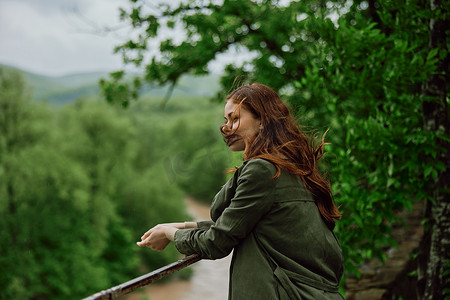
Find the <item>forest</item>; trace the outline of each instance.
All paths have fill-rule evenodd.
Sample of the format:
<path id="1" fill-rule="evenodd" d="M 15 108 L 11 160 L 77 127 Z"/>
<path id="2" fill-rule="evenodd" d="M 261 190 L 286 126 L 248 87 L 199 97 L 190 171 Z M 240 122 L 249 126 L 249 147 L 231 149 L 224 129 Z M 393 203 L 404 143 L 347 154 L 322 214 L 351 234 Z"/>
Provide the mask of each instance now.
<path id="1" fill-rule="evenodd" d="M 134 242 L 149 225 L 187 218 L 182 199 L 188 195 L 207 202 L 227 178 L 223 170 L 239 165 L 239 158 L 228 154 L 218 132 L 224 97 L 238 77 L 240 82 L 258 82 L 269 85 L 279 93 L 311 135 L 320 135 L 328 130 L 326 154 L 322 165 L 332 183 L 334 197 L 344 216 L 335 229 L 343 248 L 346 276 L 358 276 L 358 266 L 369 258 L 386 259 L 386 247 L 395 247 L 392 231 L 393 224 L 403 224 L 396 212 L 411 208 L 416 201 L 423 201 L 427 208 L 423 223 L 425 232 L 421 245 L 411 256 L 412 272 L 404 275 L 413 278 L 416 299 L 450 299 L 449 174 L 449 116 L 447 91 L 449 86 L 449 5 L 448 1 L 269 1 L 183 1 L 175 6 L 132 0 L 121 11 L 122 20 L 134 27 L 135 35 L 114 50 L 128 63 L 143 69 L 143 74 L 132 79 L 121 69 L 100 81 L 102 96 L 94 99 L 80 99 L 56 109 L 30 101 L 28 87 L 19 73 L 0 70 L 0 163 L 1 259 L 0 298 L 51 299 L 80 298 L 177 259 L 176 249 L 148 255 L 135 247 Z M 227 65 L 220 80 L 221 89 L 213 99 L 169 98 L 157 101 L 139 95 L 146 84 L 176 86 L 183 74 L 202 75 L 209 73 L 208 64 L 227 49 L 243 49 L 252 53 L 244 63 Z M 148 43 L 159 35 L 161 29 L 170 30 L 181 26 L 187 32 L 181 42 L 168 38 L 159 42 L 160 56 L 147 57 Z M 392 291 L 392 299 L 402 299 L 401 291 Z"/>
<path id="2" fill-rule="evenodd" d="M 222 115 L 222 105 L 203 99 L 173 99 L 163 111 L 156 99 L 143 99 L 126 110 L 112 106 L 98 97 L 81 99 L 58 107 L 30 101 L 31 89 L 20 72 L 3 68 L 0 71 L 0 159 L 1 259 L 0 299 L 78 299 L 120 283 L 177 260 L 181 257 L 174 247 L 160 253 L 137 247 L 135 243 L 148 228 L 162 222 L 189 220 L 183 199 L 187 195 L 208 203 L 226 179 L 225 169 L 239 163 L 226 149 L 218 130 Z M 187 277 L 189 272 L 178 275 Z"/>

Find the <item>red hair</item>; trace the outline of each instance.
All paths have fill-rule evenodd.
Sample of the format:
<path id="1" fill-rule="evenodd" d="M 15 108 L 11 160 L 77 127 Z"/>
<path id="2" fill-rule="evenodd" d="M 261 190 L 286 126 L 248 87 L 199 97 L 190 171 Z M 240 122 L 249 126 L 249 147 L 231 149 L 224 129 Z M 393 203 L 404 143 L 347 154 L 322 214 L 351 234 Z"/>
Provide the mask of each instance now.
<path id="1" fill-rule="evenodd" d="M 253 140 L 247 141 L 244 153 L 244 160 L 259 158 L 267 160 L 274 164 L 277 170 L 275 178 L 280 176 L 282 167 L 290 173 L 300 176 L 305 186 L 312 194 L 321 215 L 330 229 L 334 228 L 335 220 L 339 220 L 342 216 L 334 202 L 329 182 L 324 178 L 318 168 L 317 162 L 324 154 L 324 134 L 321 141 L 317 142 L 317 136 L 309 138 L 292 116 L 288 108 L 275 91 L 264 85 L 256 83 L 249 85 L 243 86 L 235 90 L 228 95 L 226 100 L 239 104 L 237 111 L 241 105 L 261 121 L 262 128 Z"/>

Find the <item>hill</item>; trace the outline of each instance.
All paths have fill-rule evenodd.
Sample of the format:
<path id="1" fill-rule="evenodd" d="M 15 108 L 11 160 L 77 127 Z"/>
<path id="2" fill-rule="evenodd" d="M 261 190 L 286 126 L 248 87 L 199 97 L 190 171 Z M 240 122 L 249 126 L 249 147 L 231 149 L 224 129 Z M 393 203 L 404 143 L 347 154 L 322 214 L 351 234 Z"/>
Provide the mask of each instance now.
<path id="1" fill-rule="evenodd" d="M 99 89 L 98 82 L 100 78 L 108 78 L 108 72 L 99 72 L 79 73 L 60 76 L 48 76 L 27 71 L 10 66 L 0 64 L 0 68 L 13 69 L 21 71 L 32 89 L 32 99 L 35 101 L 41 101 L 46 102 L 52 105 L 62 105 L 76 100 L 82 97 L 91 97 L 99 95 Z M 183 76 L 174 90 L 172 96 L 175 97 L 212 97 L 219 89 L 219 75 L 210 75 L 198 77 L 190 76 Z M 168 86 L 163 87 L 146 85 L 143 89 L 142 96 L 148 96 L 156 98 L 162 98 L 167 94 Z"/>

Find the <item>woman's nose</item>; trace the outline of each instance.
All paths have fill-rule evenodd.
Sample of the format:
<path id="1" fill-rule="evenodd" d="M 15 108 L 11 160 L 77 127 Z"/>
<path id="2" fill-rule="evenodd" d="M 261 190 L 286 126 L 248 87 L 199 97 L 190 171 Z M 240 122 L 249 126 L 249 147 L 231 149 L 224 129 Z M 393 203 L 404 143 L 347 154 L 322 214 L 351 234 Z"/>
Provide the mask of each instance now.
<path id="1" fill-rule="evenodd" d="M 226 134 L 227 130 L 226 125 L 222 125 L 221 127 L 220 125 L 220 130 L 222 134 Z"/>
<path id="2" fill-rule="evenodd" d="M 232 130 L 231 129 L 228 124 L 228 123 L 225 124 L 220 127 L 220 130 L 223 135 L 224 134 L 228 133 Z"/>

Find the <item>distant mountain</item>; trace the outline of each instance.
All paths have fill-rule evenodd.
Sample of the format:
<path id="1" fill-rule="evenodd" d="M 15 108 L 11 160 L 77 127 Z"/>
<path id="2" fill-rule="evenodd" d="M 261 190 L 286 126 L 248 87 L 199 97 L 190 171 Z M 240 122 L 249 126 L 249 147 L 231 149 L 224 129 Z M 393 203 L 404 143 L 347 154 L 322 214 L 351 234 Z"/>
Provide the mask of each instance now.
<path id="1" fill-rule="evenodd" d="M 219 91 L 220 87 L 219 83 L 220 75 L 214 74 L 208 74 L 210 75 L 198 76 L 186 75 L 181 77 L 178 82 L 172 93 L 172 97 L 186 97 L 190 98 L 195 97 L 212 97 Z M 169 86 L 160 86 L 145 84 L 142 90 L 141 95 L 149 96 L 159 98 L 165 97 L 168 91 Z"/>
<path id="2" fill-rule="evenodd" d="M 62 105 L 76 100 L 82 97 L 94 97 L 99 95 L 99 89 L 98 82 L 100 78 L 108 78 L 108 72 L 99 72 L 79 73 L 62 76 L 47 76 L 26 71 L 10 66 L 0 64 L 0 67 L 18 70 L 22 72 L 28 83 L 32 88 L 32 99 L 35 101 L 41 101 L 46 102 L 52 105 Z M 188 75 L 180 78 L 179 83 L 175 88 L 171 97 L 212 97 L 219 89 L 219 75 L 211 74 L 206 76 L 196 77 Z M 142 91 L 141 95 L 149 96 L 157 98 L 161 98 L 166 95 L 168 88 L 167 86 L 162 87 L 145 85 Z"/>

